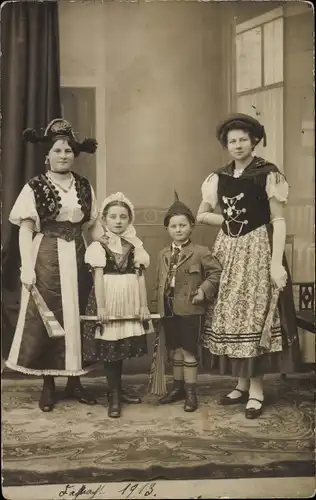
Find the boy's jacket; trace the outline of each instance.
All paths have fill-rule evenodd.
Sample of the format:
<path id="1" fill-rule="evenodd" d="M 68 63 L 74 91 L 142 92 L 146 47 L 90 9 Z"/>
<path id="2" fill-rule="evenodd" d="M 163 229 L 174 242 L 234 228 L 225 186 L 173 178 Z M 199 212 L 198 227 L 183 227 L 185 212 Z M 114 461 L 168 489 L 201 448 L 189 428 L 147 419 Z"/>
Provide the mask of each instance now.
<path id="1" fill-rule="evenodd" d="M 217 294 L 222 269 L 218 260 L 214 257 L 209 249 L 205 246 L 189 243 L 190 244 L 182 248 L 179 261 L 176 272 L 174 294 L 173 308 L 176 315 L 184 316 L 197 314 L 201 315 L 205 313 L 208 303 L 214 300 Z M 164 307 L 164 294 L 172 250 L 171 245 L 161 250 L 158 256 L 157 267 L 157 278 L 153 293 L 152 305 L 151 309 L 157 311 L 161 316 L 165 316 Z M 204 291 L 206 301 L 197 305 L 192 304 L 192 299 L 199 287 Z"/>

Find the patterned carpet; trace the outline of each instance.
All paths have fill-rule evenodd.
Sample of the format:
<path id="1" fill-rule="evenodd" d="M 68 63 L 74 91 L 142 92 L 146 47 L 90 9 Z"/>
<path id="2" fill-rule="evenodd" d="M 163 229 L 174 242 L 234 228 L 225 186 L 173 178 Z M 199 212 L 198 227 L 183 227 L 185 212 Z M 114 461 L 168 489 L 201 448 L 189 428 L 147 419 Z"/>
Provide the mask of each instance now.
<path id="1" fill-rule="evenodd" d="M 146 378 L 137 376 L 125 377 L 124 383 L 143 396 L 143 404 L 124 406 L 121 419 L 108 419 L 105 407 L 105 384 L 102 378 L 84 378 L 84 384 L 98 396 L 99 405 L 90 407 L 71 401 L 60 401 L 52 413 L 42 413 L 37 406 L 41 388 L 41 381 L 37 379 L 2 380 L 3 481 L 5 486 L 82 482 L 135 481 L 145 481 L 163 479 L 180 479 L 284 477 L 313 476 L 315 472 L 314 405 L 314 379 L 310 377 L 293 377 L 282 380 L 276 377 L 269 377 L 265 382 L 267 404 L 261 417 L 253 421 L 244 418 L 244 405 L 225 407 L 217 406 L 217 400 L 231 389 L 234 381 L 228 377 L 223 378 L 201 375 L 198 388 L 200 406 L 197 412 L 190 414 L 183 411 L 183 403 L 157 407 L 157 397 L 146 395 Z M 57 387 L 60 395 L 66 379 L 57 379 Z"/>

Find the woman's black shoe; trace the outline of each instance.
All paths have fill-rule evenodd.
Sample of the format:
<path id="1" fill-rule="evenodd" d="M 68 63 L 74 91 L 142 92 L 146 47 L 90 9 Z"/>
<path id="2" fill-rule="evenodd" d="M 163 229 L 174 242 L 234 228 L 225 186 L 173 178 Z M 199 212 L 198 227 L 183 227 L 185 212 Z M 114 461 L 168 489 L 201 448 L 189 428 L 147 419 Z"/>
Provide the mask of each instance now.
<path id="1" fill-rule="evenodd" d="M 245 417 L 248 419 L 255 419 L 259 417 L 262 413 L 263 409 L 263 405 L 264 401 L 263 400 L 259 400 L 255 398 L 249 398 L 248 401 L 254 400 L 261 404 L 260 408 L 246 408 L 245 411 Z"/>
<path id="2" fill-rule="evenodd" d="M 69 378 L 68 381 L 67 385 L 65 389 L 65 398 L 68 399 L 75 399 L 79 402 L 83 404 L 93 405 L 97 403 L 96 399 L 82 386 L 80 382 L 73 382 Z"/>
<path id="3" fill-rule="evenodd" d="M 54 378 L 52 377 L 44 377 L 44 382 L 42 391 L 39 402 L 39 408 L 44 412 L 49 412 L 53 410 L 55 402 L 55 385 Z"/>
<path id="4" fill-rule="evenodd" d="M 248 391 L 242 391 L 238 389 L 234 389 L 234 390 L 239 392 L 240 394 L 240 396 L 236 398 L 232 398 L 227 395 L 226 395 L 219 400 L 218 404 L 221 405 L 233 405 L 241 403 L 246 403 L 248 399 Z"/>
<path id="5" fill-rule="evenodd" d="M 121 415 L 121 402 L 120 391 L 117 389 L 112 389 L 108 394 L 108 404 L 109 402 L 108 409 L 108 416 L 111 418 L 119 418 Z"/>

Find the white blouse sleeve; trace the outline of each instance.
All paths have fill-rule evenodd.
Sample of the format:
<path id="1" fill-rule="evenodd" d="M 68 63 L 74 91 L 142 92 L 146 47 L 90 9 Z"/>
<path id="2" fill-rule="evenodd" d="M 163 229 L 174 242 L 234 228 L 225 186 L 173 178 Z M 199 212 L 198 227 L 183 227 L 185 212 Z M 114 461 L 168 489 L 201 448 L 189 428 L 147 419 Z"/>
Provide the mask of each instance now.
<path id="1" fill-rule="evenodd" d="M 218 181 L 219 179 L 217 174 L 213 173 L 207 177 L 203 183 L 201 188 L 202 194 L 202 198 L 203 202 L 209 203 L 212 207 L 214 211 L 218 203 Z"/>
<path id="2" fill-rule="evenodd" d="M 143 247 L 139 247 L 141 248 L 135 248 L 134 253 L 134 263 L 136 267 L 140 267 L 142 265 L 146 269 L 149 267 L 150 263 L 150 259 L 149 255 Z"/>
<path id="3" fill-rule="evenodd" d="M 106 255 L 105 250 L 104 250 L 99 242 L 95 241 L 88 246 L 85 253 L 85 262 L 94 268 L 99 267 L 104 268 L 106 264 Z"/>
<path id="4" fill-rule="evenodd" d="M 36 205 L 34 193 L 31 187 L 27 183 L 21 191 L 14 204 L 9 216 L 9 221 L 13 224 L 20 226 L 23 220 L 32 220 L 34 223 L 34 230 L 38 232 L 40 231 L 40 219 L 38 213 L 36 209 Z"/>
<path id="5" fill-rule="evenodd" d="M 289 189 L 288 183 L 283 175 L 277 172 L 270 172 L 267 177 L 266 184 L 266 191 L 268 199 L 275 198 L 280 202 L 287 202 Z"/>
<path id="6" fill-rule="evenodd" d="M 98 216 L 98 210 L 95 193 L 93 188 L 90 184 L 91 192 L 91 207 L 90 218 L 88 222 L 87 223 L 87 227 L 88 227 L 92 226 L 95 222 Z"/>

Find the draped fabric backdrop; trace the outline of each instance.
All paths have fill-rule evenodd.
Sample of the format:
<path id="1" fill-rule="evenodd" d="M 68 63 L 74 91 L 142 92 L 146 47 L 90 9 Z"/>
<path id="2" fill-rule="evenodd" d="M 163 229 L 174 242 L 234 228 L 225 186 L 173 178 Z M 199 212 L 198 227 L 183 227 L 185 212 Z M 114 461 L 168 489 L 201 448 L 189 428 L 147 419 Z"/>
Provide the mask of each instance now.
<path id="1" fill-rule="evenodd" d="M 5 3 L 1 13 L 1 96 L 2 118 L 1 140 L 2 160 L 2 177 L 1 181 L 2 217 L 1 227 L 2 247 L 2 357 L 6 357 L 11 343 L 17 318 L 20 291 L 19 274 L 20 262 L 18 244 L 18 229 L 9 223 L 8 217 L 15 200 L 24 184 L 33 176 L 45 171 L 44 152 L 37 147 L 23 142 L 22 133 L 25 128 L 43 129 L 49 121 L 61 115 L 60 96 L 59 50 L 58 7 L 56 0 L 39 2 L 35 1 Z"/>

